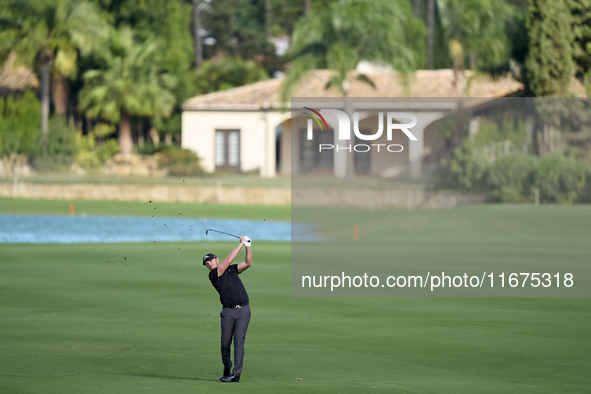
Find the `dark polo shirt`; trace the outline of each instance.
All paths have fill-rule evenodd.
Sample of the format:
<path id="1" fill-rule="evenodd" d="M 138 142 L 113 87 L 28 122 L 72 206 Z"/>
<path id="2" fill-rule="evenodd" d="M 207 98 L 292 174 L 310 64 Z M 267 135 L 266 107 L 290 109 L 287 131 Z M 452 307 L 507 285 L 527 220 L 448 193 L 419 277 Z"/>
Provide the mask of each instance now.
<path id="1" fill-rule="evenodd" d="M 220 301 L 224 308 L 231 308 L 237 305 L 243 305 L 249 302 L 249 298 L 242 282 L 238 275 L 238 269 L 236 264 L 229 266 L 221 276 L 218 276 L 218 269 L 216 268 L 210 271 L 209 278 L 212 284 L 220 295 Z"/>

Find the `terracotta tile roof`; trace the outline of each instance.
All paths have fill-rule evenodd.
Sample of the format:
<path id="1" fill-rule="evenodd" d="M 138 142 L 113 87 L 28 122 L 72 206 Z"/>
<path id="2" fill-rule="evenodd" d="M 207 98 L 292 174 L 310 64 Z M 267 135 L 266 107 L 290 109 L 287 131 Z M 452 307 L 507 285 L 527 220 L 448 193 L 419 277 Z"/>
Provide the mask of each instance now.
<path id="1" fill-rule="evenodd" d="M 26 67 L 15 65 L 16 57 L 15 53 L 11 53 L 0 71 L 0 91 L 16 91 L 25 90 L 29 88 L 35 88 L 39 86 L 39 83 L 33 71 Z"/>
<path id="2" fill-rule="evenodd" d="M 282 80 L 278 79 L 271 79 L 223 91 L 197 96 L 187 100 L 183 106 L 184 110 L 258 110 L 265 107 L 278 108 L 282 106 L 278 93 Z M 459 97 L 460 90 L 454 84 L 453 71 L 448 69 L 442 70 L 418 70 L 410 78 L 410 97 Z M 357 79 L 358 73 L 353 71 L 348 78 L 351 91 L 351 97 L 407 97 L 401 77 L 395 73 L 389 72 L 383 72 L 365 73 L 375 83 L 375 89 L 370 85 Z M 466 71 L 464 84 L 470 79 L 468 97 L 502 97 L 515 94 L 523 90 L 523 85 L 509 76 L 495 79 L 485 76 L 473 76 L 472 71 Z M 293 97 L 343 97 L 336 89 L 326 87 L 332 73 L 330 70 L 317 70 L 309 73 L 298 89 L 294 91 Z"/>

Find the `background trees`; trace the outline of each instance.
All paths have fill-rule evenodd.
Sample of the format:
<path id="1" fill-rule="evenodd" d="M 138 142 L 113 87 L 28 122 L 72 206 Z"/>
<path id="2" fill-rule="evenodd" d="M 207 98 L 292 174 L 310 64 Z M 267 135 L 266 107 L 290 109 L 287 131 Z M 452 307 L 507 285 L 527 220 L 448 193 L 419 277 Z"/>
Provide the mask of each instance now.
<path id="1" fill-rule="evenodd" d="M 0 8 L 0 18 L 4 24 L 0 38 L 0 55 L 7 56 L 8 52 L 13 51 L 18 54 L 19 60 L 31 66 L 36 59 L 40 62 L 41 85 L 41 104 L 42 124 L 41 129 L 44 135 L 47 131 L 49 114 L 51 66 L 54 66 L 53 89 L 54 107 L 56 114 L 66 114 L 68 89 L 65 78 L 75 75 L 78 69 L 78 54 L 87 55 L 98 48 L 108 34 L 107 25 L 93 4 L 86 1 L 64 0 L 6 0 Z"/>
<path id="2" fill-rule="evenodd" d="M 573 54 L 573 46 L 574 36 L 571 28 L 572 16 L 565 2 L 545 0 L 532 0 L 528 12 L 527 24 L 530 45 L 526 65 L 528 72 L 529 85 L 535 96 L 564 96 L 568 91 L 575 73 Z"/>
<path id="3" fill-rule="evenodd" d="M 454 68 L 463 67 L 464 55 L 469 59 L 469 69 L 496 67 L 507 61 L 511 46 L 506 33 L 506 25 L 514 11 L 502 0 L 438 0 L 441 22 L 444 29 L 444 34 L 450 46 Z M 454 45 L 456 54 L 451 49 Z"/>
<path id="4" fill-rule="evenodd" d="M 100 69 L 90 70 L 83 74 L 86 84 L 80 94 L 80 108 L 85 111 L 88 116 L 95 118 L 102 118 L 119 124 L 119 142 L 122 153 L 133 153 L 133 145 L 130 116 L 134 115 L 150 117 L 166 117 L 170 115 L 176 100 L 171 91 L 177 83 L 176 78 L 164 71 L 162 60 L 157 56 L 163 49 L 163 43 L 155 39 L 149 39 L 142 43 L 136 43 L 132 30 L 128 28 L 122 28 L 112 35 L 110 42 L 110 47 L 103 59 L 105 67 Z"/>
<path id="5" fill-rule="evenodd" d="M 330 8 L 313 14 L 299 21 L 293 33 L 291 47 L 288 55 L 291 61 L 283 86 L 283 97 L 287 96 L 298 82 L 312 69 L 330 69 L 335 71 L 330 84 L 347 95 L 348 87 L 345 83 L 348 72 L 354 69 L 362 59 L 378 64 L 391 66 L 395 69 L 406 71 L 416 68 L 419 47 L 425 32 L 419 22 L 413 18 L 409 3 L 403 0 L 384 2 L 374 2 L 367 0 L 351 0 L 345 2 L 333 3 Z"/>
<path id="6" fill-rule="evenodd" d="M 362 59 L 389 65 L 402 71 L 424 68 L 452 68 L 459 72 L 465 68 L 493 73 L 510 71 L 525 84 L 530 96 L 566 95 L 573 76 L 586 83 L 591 93 L 591 0 L 397 0 L 379 1 L 357 0 L 200 0 L 5 0 L 0 3 L 0 62 L 4 62 L 10 52 L 17 53 L 19 61 L 31 67 L 38 73 L 41 84 L 39 94 L 42 131 L 46 132 L 50 113 L 67 116 L 69 123 L 85 133 L 91 131 L 98 118 L 131 129 L 138 135 L 137 140 L 149 129 L 154 141 L 160 140 L 159 133 L 171 136 L 180 132 L 181 103 L 193 95 L 240 85 L 274 76 L 276 72 L 287 72 L 284 95 L 311 68 L 332 68 L 335 72 L 332 85 L 346 93 L 345 76 Z M 114 51 L 109 32 L 130 29 L 135 46 L 152 46 L 157 38 L 159 49 L 149 55 L 154 66 L 138 80 L 120 74 L 119 64 L 129 64 L 128 56 Z M 121 123 L 122 113 L 112 115 L 106 102 L 128 102 L 128 98 L 115 98 L 115 91 L 126 97 L 136 97 L 135 88 L 152 83 L 167 93 L 128 112 L 130 119 Z M 98 99 L 96 87 L 110 85 L 109 79 L 136 86 L 127 90 L 110 90 L 110 98 Z M 279 41 L 292 45 L 286 57 L 274 44 Z"/>

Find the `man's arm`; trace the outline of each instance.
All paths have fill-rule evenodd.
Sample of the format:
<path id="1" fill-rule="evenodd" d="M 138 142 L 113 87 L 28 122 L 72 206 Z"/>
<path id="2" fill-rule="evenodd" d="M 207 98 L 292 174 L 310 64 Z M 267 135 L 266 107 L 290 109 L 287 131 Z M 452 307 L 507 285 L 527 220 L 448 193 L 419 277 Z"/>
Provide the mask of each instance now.
<path id="1" fill-rule="evenodd" d="M 244 242 L 244 237 L 240 237 L 240 243 L 225 259 L 221 265 L 217 268 L 218 276 L 219 278 L 231 264 L 234 261 L 241 249 L 244 245 L 245 241 Z"/>
<path id="2" fill-rule="evenodd" d="M 252 265 L 252 253 L 251 248 L 250 246 L 246 246 L 245 251 L 246 249 L 246 258 L 244 262 L 239 263 L 237 269 L 238 269 L 238 273 L 241 273 Z"/>

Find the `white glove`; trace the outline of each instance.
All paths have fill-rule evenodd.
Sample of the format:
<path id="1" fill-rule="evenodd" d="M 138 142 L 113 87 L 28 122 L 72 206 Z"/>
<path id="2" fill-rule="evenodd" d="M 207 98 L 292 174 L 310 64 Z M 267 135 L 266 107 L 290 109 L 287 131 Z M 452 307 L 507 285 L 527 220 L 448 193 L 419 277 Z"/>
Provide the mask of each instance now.
<path id="1" fill-rule="evenodd" d="M 246 247 L 251 247 L 251 242 L 252 242 L 250 238 L 246 236 L 244 236 L 244 239 L 245 243 L 244 243 Z"/>

